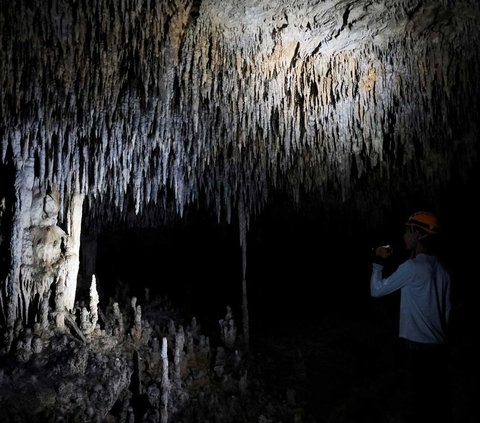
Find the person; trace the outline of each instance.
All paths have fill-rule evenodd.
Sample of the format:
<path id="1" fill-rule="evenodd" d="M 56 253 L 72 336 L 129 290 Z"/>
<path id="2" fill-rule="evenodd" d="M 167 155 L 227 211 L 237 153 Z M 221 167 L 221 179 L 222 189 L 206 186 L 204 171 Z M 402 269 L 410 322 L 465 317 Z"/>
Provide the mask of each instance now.
<path id="1" fill-rule="evenodd" d="M 370 284 L 371 297 L 382 297 L 400 290 L 399 330 L 398 334 L 407 358 L 411 393 L 413 422 L 453 422 L 448 379 L 448 329 L 451 307 L 451 277 L 449 272 L 439 259 L 437 248 L 439 244 L 440 227 L 438 217 L 432 212 L 420 211 L 412 214 L 406 222 L 403 240 L 406 248 L 410 253 L 410 257 L 384 278 L 384 265 L 394 252 L 390 246 L 375 247 Z"/>

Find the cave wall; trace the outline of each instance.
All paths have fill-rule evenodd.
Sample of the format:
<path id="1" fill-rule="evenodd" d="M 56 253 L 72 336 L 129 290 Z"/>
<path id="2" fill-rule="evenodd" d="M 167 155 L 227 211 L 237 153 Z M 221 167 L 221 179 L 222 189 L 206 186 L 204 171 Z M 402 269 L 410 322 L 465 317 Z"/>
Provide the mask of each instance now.
<path id="1" fill-rule="evenodd" d="M 133 226 L 163 225 L 169 216 L 183 216 L 186 210 L 202 204 L 220 220 L 237 221 L 243 246 L 253 217 L 259 216 L 278 190 L 302 208 L 319 210 L 318 215 L 328 226 L 329 216 L 354 216 L 370 227 L 383 222 L 386 210 L 422 204 L 446 211 L 452 189 L 477 186 L 470 181 L 478 175 L 479 45 L 479 5 L 475 0 L 415 1 L 274 1 L 116 1 L 14 0 L 2 5 L 0 16 L 1 39 L 0 62 L 0 159 L 12 189 L 2 186 L 2 249 L 7 243 L 10 260 L 2 264 L 2 297 L 5 322 L 22 315 L 14 293 L 29 282 L 19 272 L 25 261 L 23 235 L 34 229 L 27 213 L 36 188 L 45 199 L 52 186 L 58 191 L 58 228 L 74 240 L 76 256 L 79 233 L 68 223 L 70 211 L 82 209 L 72 198 L 83 204 L 83 228 L 94 234 L 107 224 L 118 222 Z"/>

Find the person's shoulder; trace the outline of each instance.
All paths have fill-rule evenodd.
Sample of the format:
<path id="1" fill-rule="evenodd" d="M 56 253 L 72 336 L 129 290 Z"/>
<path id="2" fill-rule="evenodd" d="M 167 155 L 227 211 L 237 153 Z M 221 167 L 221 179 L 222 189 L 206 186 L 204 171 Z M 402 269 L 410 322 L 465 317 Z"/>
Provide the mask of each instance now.
<path id="1" fill-rule="evenodd" d="M 408 268 L 413 268 L 419 265 L 420 265 L 420 263 L 417 257 L 419 256 L 415 257 L 409 258 L 404 261 L 401 264 L 400 262 L 399 268 L 407 269 Z"/>
<path id="2" fill-rule="evenodd" d="M 433 261 L 437 261 L 437 258 L 424 253 L 419 253 L 421 254 L 418 254 L 414 257 L 410 258 L 403 263 L 407 267 L 414 267 L 412 268 L 424 267 L 429 266 Z"/>
<path id="3" fill-rule="evenodd" d="M 448 267 L 447 267 L 445 262 L 437 255 L 436 255 L 430 254 L 432 255 L 426 255 L 426 257 L 429 263 L 434 264 L 435 268 L 446 274 L 450 274 L 449 273 Z"/>

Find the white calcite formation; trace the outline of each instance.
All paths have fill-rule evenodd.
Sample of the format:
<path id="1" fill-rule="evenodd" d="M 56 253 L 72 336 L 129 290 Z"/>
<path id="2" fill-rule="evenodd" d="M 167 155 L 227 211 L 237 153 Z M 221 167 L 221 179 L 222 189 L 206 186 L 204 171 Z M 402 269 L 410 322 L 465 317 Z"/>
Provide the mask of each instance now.
<path id="1" fill-rule="evenodd" d="M 79 260 L 80 225 L 85 197 L 88 211 L 83 223 L 93 232 L 107 222 L 122 220 L 138 225 L 162 224 L 161 215 L 182 214 L 186 208 L 204 200 L 220 219 L 239 221 L 240 241 L 244 244 L 251 217 L 261 211 L 273 190 L 284 189 L 297 203 L 310 194 L 326 207 L 348 201 L 371 223 L 396 193 L 412 192 L 433 203 L 449 180 L 467 178 L 478 158 L 479 28 L 480 6 L 476 0 L 291 1 L 144 1 L 54 0 L 50 2 L 13 0 L 1 8 L 0 21 L 2 48 L 0 52 L 0 163 L 14 169 L 14 190 L 2 192 L 2 210 L 13 210 L 12 231 L 8 241 L 12 257 L 10 271 L 2 273 L 2 307 L 4 324 L 11 326 L 18 316 L 25 320 L 33 296 L 51 284 L 48 278 L 32 283 L 31 270 L 22 271 L 27 233 L 42 240 L 34 258 L 53 257 L 66 237 L 56 298 L 58 327 L 62 327 L 63 308 L 73 308 Z M 60 227 L 44 222 L 40 230 L 29 220 L 35 194 L 46 199 L 53 188 Z M 373 211 L 365 205 L 372 202 L 377 205 Z M 43 207 L 51 208 L 53 199 Z"/>
<path id="2" fill-rule="evenodd" d="M 119 298 L 111 301 L 102 317 L 92 258 L 85 260 L 93 283 L 84 306 L 75 306 L 82 230 L 87 226 L 90 236 L 112 221 L 144 226 L 161 225 L 172 216 L 183 216 L 187 209 L 203 202 L 221 220 L 238 223 L 242 255 L 243 347 L 248 346 L 248 313 L 246 283 L 246 236 L 252 217 L 261 212 L 272 192 L 284 191 L 298 204 L 308 196 L 327 209 L 347 203 L 370 225 L 394 198 L 410 192 L 434 205 L 450 180 L 467 181 L 478 162 L 480 75 L 480 5 L 478 0 L 270 0 L 117 0 L 10 0 L 1 2 L 0 16 L 0 353 L 20 367 L 17 372 L 0 372 L 0 400 L 12 421 L 38 414 L 49 421 L 168 421 L 228 421 L 248 386 L 247 372 L 239 370 L 237 326 L 229 312 L 221 324 L 222 345 L 213 358 L 208 340 L 194 328 L 183 332 L 172 323 L 165 329 L 143 317 L 148 306 L 131 297 L 125 313 Z M 195 396 L 197 414 L 181 407 L 192 393 L 206 392 L 217 383 L 239 401 L 223 409 L 217 392 Z M 21 410 L 13 391 L 23 385 L 33 405 Z M 52 377 L 27 386 L 30 373 L 40 378 L 41 369 L 52 370 Z M 131 376 L 137 381 L 135 393 L 129 389 Z M 83 252 L 95 252 L 95 240 Z"/>
<path id="3" fill-rule="evenodd" d="M 4 422 L 25 421 L 74 421 L 79 423 L 112 421 L 127 423 L 132 421 L 166 423 L 172 421 L 192 422 L 213 419 L 232 421 L 239 416 L 237 408 L 232 409 L 232 394 L 243 411 L 245 421 L 255 420 L 259 409 L 264 412 L 260 392 L 255 392 L 257 404 L 251 409 L 252 399 L 248 390 L 248 360 L 240 359 L 238 352 L 232 352 L 241 345 L 232 344 L 220 346 L 216 352 L 210 348 L 208 337 L 201 333 L 194 318 L 190 324 L 177 324 L 171 319 L 178 319 L 178 315 L 168 304 L 157 298 L 145 307 L 151 320 L 144 320 L 137 311 L 141 305 L 125 297 L 122 308 L 115 302 L 111 304 L 114 311 L 97 309 L 99 330 L 91 331 L 96 294 L 94 289 L 89 302 L 91 310 L 83 307 L 84 316 L 79 316 L 80 326 L 64 333 L 55 330 L 54 320 L 46 329 L 37 324 L 34 329 L 25 328 L 20 321 L 15 327 L 15 341 L 10 354 L 2 352 L 2 365 L 0 369 L 0 413 Z M 68 327 L 75 324 L 75 314 L 65 311 L 64 316 Z M 130 330 L 126 331 L 119 330 L 119 326 L 124 324 Z M 134 313 L 129 312 L 134 303 Z"/>
<path id="4" fill-rule="evenodd" d="M 77 2 L 54 0 L 49 7 L 37 0 L 26 7 L 22 1 L 13 1 L 1 10 L 0 22 L 4 33 L 1 53 L 1 157 L 21 171 L 28 160 L 35 160 L 37 177 L 43 187 L 52 182 L 59 187 L 62 205 L 74 191 L 88 195 L 90 207 L 105 220 L 112 214 L 136 214 L 151 205 L 164 205 L 171 197 L 179 214 L 203 194 L 220 218 L 236 218 L 236 209 L 243 208 L 246 220 L 263 206 L 272 187 L 283 186 L 297 199 L 305 192 L 333 193 L 339 201 L 355 196 L 358 180 L 387 181 L 398 190 L 417 183 L 419 175 L 426 181 L 446 181 L 455 163 L 468 168 L 475 156 L 477 91 L 479 5 L 475 0 L 289 1 L 126 1 L 106 3 L 96 0 Z"/>

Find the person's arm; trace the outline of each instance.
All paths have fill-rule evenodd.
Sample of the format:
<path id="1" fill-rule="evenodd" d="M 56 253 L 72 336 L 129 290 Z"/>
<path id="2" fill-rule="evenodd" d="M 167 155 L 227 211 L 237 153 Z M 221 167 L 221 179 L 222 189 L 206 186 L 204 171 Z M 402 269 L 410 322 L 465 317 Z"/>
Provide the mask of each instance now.
<path id="1" fill-rule="evenodd" d="M 380 297 L 391 293 L 403 287 L 411 279 L 413 263 L 409 260 L 400 265 L 395 272 L 386 278 L 383 278 L 383 265 L 375 262 L 372 265 L 372 271 L 370 283 L 370 291 L 372 297 Z"/>

